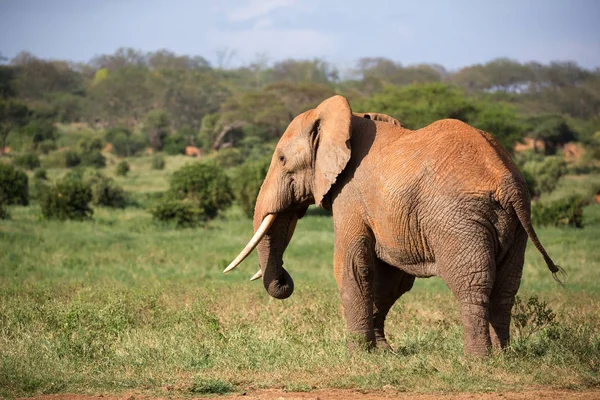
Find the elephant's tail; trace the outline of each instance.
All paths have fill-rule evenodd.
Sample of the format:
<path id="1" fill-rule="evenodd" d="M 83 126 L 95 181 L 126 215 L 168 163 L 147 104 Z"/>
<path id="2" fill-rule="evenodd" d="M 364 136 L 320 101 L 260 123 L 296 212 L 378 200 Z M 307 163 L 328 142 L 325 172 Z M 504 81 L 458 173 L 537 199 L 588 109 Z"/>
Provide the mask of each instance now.
<path id="1" fill-rule="evenodd" d="M 524 196 L 515 196 L 512 200 L 512 206 L 520 222 L 534 245 L 543 257 L 548 268 L 552 273 L 555 280 L 562 286 L 564 286 L 562 279 L 566 277 L 566 271 L 560 266 L 555 264 L 546 251 L 539 239 L 531 223 L 530 208 L 529 201 L 525 201 Z"/>

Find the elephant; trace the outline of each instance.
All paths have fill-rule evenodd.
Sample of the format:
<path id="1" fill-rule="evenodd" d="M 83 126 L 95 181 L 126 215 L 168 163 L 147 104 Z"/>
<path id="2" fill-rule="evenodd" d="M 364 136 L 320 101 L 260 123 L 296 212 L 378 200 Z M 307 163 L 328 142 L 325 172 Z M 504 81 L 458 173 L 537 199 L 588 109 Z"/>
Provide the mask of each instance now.
<path id="1" fill-rule="evenodd" d="M 334 226 L 334 249 L 333 270 L 340 295 L 351 348 L 361 347 L 390 349 L 384 333 L 385 316 L 398 298 L 412 288 L 415 277 L 441 277 L 459 302 L 464 330 L 464 351 L 466 355 L 484 356 L 509 344 L 511 312 L 521 279 L 528 237 L 543 257 L 554 278 L 565 271 L 553 262 L 537 237 L 530 220 L 530 199 L 525 181 L 509 154 L 491 135 L 458 120 L 443 119 L 418 130 L 407 130 L 394 118 L 378 113 L 353 113 L 349 103 L 344 97 L 337 95 L 293 119 L 277 144 L 269 169 L 257 197 L 253 221 L 255 235 L 224 272 L 232 270 L 257 247 L 260 270 L 252 279 L 262 276 L 265 289 L 273 297 L 283 300 L 292 294 L 294 287 L 292 278 L 283 266 L 282 256 L 292 237 L 296 224 L 312 203 L 331 212 Z"/>

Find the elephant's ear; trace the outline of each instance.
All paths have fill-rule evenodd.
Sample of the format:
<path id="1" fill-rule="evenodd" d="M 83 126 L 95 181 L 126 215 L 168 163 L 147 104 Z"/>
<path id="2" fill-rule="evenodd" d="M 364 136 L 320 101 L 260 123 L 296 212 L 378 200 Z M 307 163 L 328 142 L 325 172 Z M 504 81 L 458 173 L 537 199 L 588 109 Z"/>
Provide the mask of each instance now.
<path id="1" fill-rule="evenodd" d="M 323 200 L 350 159 L 351 153 L 350 149 L 351 123 L 352 112 L 348 102 L 343 96 L 334 96 L 322 102 L 315 110 L 317 120 L 315 125 L 317 129 L 315 141 L 316 152 L 315 161 L 315 176 L 314 193 L 315 203 L 322 208 Z"/>

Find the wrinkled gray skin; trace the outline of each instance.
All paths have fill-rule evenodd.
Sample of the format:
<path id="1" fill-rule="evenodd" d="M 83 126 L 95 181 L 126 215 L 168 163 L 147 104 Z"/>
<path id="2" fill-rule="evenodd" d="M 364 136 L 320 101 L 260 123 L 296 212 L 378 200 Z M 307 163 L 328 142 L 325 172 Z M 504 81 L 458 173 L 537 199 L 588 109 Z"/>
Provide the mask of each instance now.
<path id="1" fill-rule="evenodd" d="M 491 347 L 502 348 L 508 343 L 511 309 L 520 283 L 528 235 L 544 257 L 549 269 L 555 274 L 559 269 L 548 256 L 536 236 L 530 222 L 530 202 L 524 180 L 509 156 L 490 135 L 456 120 L 441 120 L 417 131 L 406 130 L 394 118 L 374 113 L 353 115 L 346 98 L 335 96 L 295 118 L 290 124 L 277 146 L 267 175 L 258 196 L 254 218 L 255 231 L 267 214 L 277 213 L 275 221 L 258 247 L 264 286 L 271 296 L 283 300 L 293 292 L 293 281 L 283 266 L 283 254 L 291 238 L 296 221 L 303 216 L 308 206 L 314 203 L 332 211 L 335 237 L 334 256 L 334 272 L 341 295 L 346 323 L 350 334 L 350 347 L 361 345 L 389 348 L 384 335 L 384 322 L 389 309 L 402 294 L 410 290 L 416 277 L 440 276 L 461 303 L 464 331 L 465 353 L 486 356 Z"/>

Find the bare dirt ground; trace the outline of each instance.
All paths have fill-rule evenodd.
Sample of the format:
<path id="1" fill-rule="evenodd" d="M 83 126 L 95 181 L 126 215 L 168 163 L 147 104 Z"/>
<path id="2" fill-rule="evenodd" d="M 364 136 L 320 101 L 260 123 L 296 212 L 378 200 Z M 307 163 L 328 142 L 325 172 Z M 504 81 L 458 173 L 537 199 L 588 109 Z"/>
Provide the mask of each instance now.
<path id="1" fill-rule="evenodd" d="M 571 399 L 584 400 L 595 400 L 600 399 L 600 391 L 587 391 L 583 392 L 551 389 L 537 389 L 518 392 L 480 393 L 416 394 L 404 393 L 393 391 L 365 391 L 330 389 L 328 390 L 317 390 L 309 392 L 286 392 L 279 390 L 260 390 L 222 396 L 210 397 L 196 397 L 200 399 L 243 400 L 387 400 L 391 399 L 408 400 L 432 400 L 436 399 L 451 400 L 530 400 L 536 399 L 555 400 Z M 30 400 L 168 400 L 176 399 L 178 396 L 153 397 L 131 394 L 117 396 L 111 395 L 95 395 L 61 394 L 57 395 L 43 395 L 27 399 Z M 185 400 L 190 397 L 180 397 Z"/>

